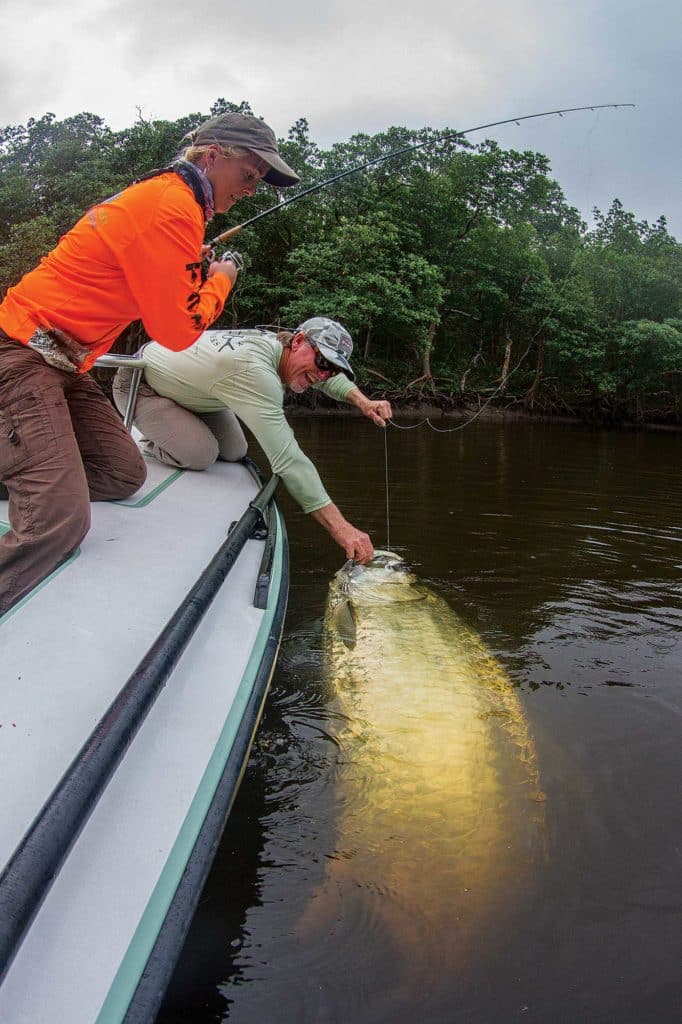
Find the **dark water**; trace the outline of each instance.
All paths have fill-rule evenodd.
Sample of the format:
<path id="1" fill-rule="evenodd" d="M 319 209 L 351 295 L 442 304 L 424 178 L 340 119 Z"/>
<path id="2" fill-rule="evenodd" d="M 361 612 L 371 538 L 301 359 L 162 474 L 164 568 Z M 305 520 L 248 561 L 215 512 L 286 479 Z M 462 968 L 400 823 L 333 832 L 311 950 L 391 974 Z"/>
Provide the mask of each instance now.
<path id="1" fill-rule="evenodd" d="M 682 435 L 611 433 L 566 426 L 475 424 L 461 432 L 443 436 L 423 428 L 389 434 L 391 545 L 411 561 L 419 574 L 487 643 L 514 681 L 535 746 L 546 815 L 546 853 L 493 920 L 461 963 L 448 951 L 448 937 L 440 932 L 429 953 L 434 969 L 405 991 L 390 935 L 380 939 L 357 901 L 357 914 L 308 943 L 299 928 L 337 850 L 340 807 L 337 792 L 338 750 L 329 728 L 334 696 L 321 673 L 321 629 L 329 578 L 344 559 L 324 534 L 284 499 L 292 556 L 292 583 L 285 638 L 265 717 L 220 852 L 158 1021 L 162 1024 L 345 1022 L 371 1024 L 409 1019 L 432 1022 L 680 1022 L 682 998 L 682 648 Z M 383 435 L 367 421 L 337 418 L 296 420 L 297 436 L 317 463 L 337 504 L 381 546 L 386 539 Z"/>

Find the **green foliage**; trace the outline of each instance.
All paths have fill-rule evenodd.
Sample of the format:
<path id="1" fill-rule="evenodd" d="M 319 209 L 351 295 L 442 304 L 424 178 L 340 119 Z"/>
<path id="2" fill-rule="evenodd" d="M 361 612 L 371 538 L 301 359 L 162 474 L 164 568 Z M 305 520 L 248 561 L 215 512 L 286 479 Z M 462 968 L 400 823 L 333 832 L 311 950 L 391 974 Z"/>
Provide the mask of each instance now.
<path id="1" fill-rule="evenodd" d="M 234 243 L 246 257 L 246 268 L 220 320 L 226 326 L 269 323 L 291 326 L 316 313 L 341 319 L 352 331 L 356 344 L 354 359 L 362 382 L 382 380 L 393 397 L 408 393 L 410 381 L 428 382 L 430 394 L 461 402 L 495 395 L 496 401 L 608 418 L 680 417 L 682 409 L 682 246 L 669 234 L 663 216 L 654 225 L 639 220 L 616 199 L 605 214 L 596 210 L 594 229 L 588 230 L 577 211 L 568 205 L 544 154 L 504 150 L 491 140 L 475 146 L 461 138 L 396 126 L 373 136 L 359 134 L 324 151 L 311 138 L 307 119 L 300 117 L 280 144 L 285 159 L 300 173 L 301 189 L 400 149 L 427 142 L 429 146 L 373 166 L 280 211 L 243 231 Z M 0 289 L 4 291 L 35 265 L 89 205 L 113 193 L 152 168 L 166 166 L 178 152 L 184 135 L 206 117 L 230 110 L 251 113 L 250 104 L 218 98 L 208 113 L 192 113 L 173 121 L 137 121 L 130 128 L 114 133 L 92 112 L 59 121 L 51 114 L 0 130 Z M 214 218 L 209 237 L 273 205 L 277 195 L 265 188 L 228 216 Z"/>
<path id="2" fill-rule="evenodd" d="M 407 343 L 423 348 L 431 321 L 438 320 L 443 293 L 440 270 L 415 253 L 405 253 L 400 244 L 399 230 L 381 210 L 352 220 L 342 220 L 323 243 L 305 242 L 293 249 L 288 258 L 291 275 L 291 298 L 281 311 L 290 323 L 298 323 L 317 312 L 341 320 L 367 348 L 368 337 L 377 332 L 402 349 Z"/>
<path id="3" fill-rule="evenodd" d="M 663 217 L 652 227 L 645 221 L 639 222 L 615 200 L 606 216 L 595 210 L 596 228 L 588 238 L 582 258 L 582 267 L 589 278 L 604 324 L 639 319 L 658 320 L 682 312 L 682 247 L 668 234 Z"/>
<path id="4" fill-rule="evenodd" d="M 0 287 L 4 290 L 17 282 L 22 275 L 22 268 L 35 266 L 44 254 L 54 247 L 60 235 L 53 221 L 47 215 L 41 214 L 30 220 L 10 226 L 4 244 L 0 245 Z"/>
<path id="5" fill-rule="evenodd" d="M 9 128 L 0 132 L 0 229 L 3 241 L 8 241 L 13 228 L 35 217 L 50 218 L 57 236 L 67 230 L 89 205 L 120 187 L 121 180 L 112 164 L 114 137 L 101 118 L 89 113 L 84 113 L 57 123 L 51 113 L 38 120 L 31 119 L 25 127 Z M 2 278 L 17 277 L 30 267 L 23 265 L 3 269 Z"/>
<path id="6" fill-rule="evenodd" d="M 662 322 L 645 320 L 627 321 L 614 328 L 609 343 L 609 357 L 612 368 L 611 375 L 613 386 L 628 397 L 652 393 L 665 386 L 667 377 L 672 374 L 682 375 L 682 319 L 668 319 Z"/>

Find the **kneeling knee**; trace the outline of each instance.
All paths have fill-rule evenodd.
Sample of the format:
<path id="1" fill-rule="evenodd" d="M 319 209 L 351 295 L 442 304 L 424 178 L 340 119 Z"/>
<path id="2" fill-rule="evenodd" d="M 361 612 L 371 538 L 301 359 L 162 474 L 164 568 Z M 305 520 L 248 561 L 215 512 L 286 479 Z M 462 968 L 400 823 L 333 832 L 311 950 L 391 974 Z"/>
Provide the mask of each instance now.
<path id="1" fill-rule="evenodd" d="M 138 491 L 144 485 L 147 475 L 147 468 L 144 459 L 139 451 L 137 451 L 137 458 L 132 458 L 126 468 L 125 473 L 119 475 L 117 482 L 120 486 L 120 499 L 129 497 Z"/>
<path id="2" fill-rule="evenodd" d="M 147 475 L 147 467 L 142 454 L 138 451 L 138 456 L 136 461 L 131 465 L 129 475 L 130 494 L 134 493 L 142 487 L 145 482 Z"/>
<path id="3" fill-rule="evenodd" d="M 194 471 L 204 471 L 214 464 L 217 460 L 217 452 L 214 457 L 208 454 L 210 453 L 203 453 L 199 455 L 192 456 L 187 462 L 184 468 Z"/>
<path id="4" fill-rule="evenodd" d="M 234 441 L 229 450 L 229 458 L 225 461 L 235 462 L 243 460 L 247 456 L 248 450 L 248 444 L 245 437 L 240 441 Z"/>
<path id="5" fill-rule="evenodd" d="M 196 471 L 202 471 L 207 469 L 217 461 L 219 453 L 218 444 L 214 438 L 206 439 L 203 444 L 195 446 L 192 450 L 185 453 L 185 461 L 184 468 Z"/>

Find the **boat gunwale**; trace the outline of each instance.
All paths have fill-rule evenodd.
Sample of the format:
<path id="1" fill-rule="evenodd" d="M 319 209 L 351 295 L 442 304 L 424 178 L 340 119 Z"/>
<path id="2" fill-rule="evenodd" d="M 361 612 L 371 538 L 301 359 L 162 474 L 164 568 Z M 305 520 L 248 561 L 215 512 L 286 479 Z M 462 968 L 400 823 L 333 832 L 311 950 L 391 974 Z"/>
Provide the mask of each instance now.
<path id="1" fill-rule="evenodd" d="M 268 520 L 270 539 L 274 538 L 270 585 L 257 634 L 250 644 L 248 658 L 212 754 L 168 853 L 162 874 L 148 894 L 142 917 L 120 961 L 112 984 L 104 992 L 102 1006 L 96 1019 L 121 1022 L 129 1007 L 142 1004 L 134 998 L 141 976 L 157 978 L 162 970 L 164 981 L 157 998 L 160 1003 L 175 962 L 180 952 L 244 771 L 266 699 L 281 640 L 289 589 L 289 559 L 285 526 L 273 498 L 261 512 Z M 166 890 L 153 913 L 154 924 L 147 931 L 146 948 L 141 957 L 139 945 L 132 957 L 137 963 L 134 976 L 130 974 L 123 1000 L 119 999 L 112 1015 L 102 1016 L 123 965 L 131 953 L 149 906 L 160 888 Z M 159 971 L 152 972 L 149 962 L 153 951 L 163 936 L 164 943 L 173 948 L 172 960 L 165 952 L 159 961 Z M 246 465 L 256 485 L 264 483 L 254 464 Z M 260 511 L 252 499 L 248 507 L 254 512 Z M 158 981 L 152 980 L 152 991 L 158 988 Z M 262 560 L 257 579 L 264 573 Z M 170 879 L 166 870 L 171 860 Z M 147 1014 L 136 1019 L 151 1019 Z"/>
<path id="2" fill-rule="evenodd" d="M 139 979 L 131 996 L 124 1016 L 109 1016 L 107 1007 L 108 995 L 95 1024 L 151 1024 L 159 1010 L 184 944 L 243 776 L 267 696 L 281 641 L 288 600 L 289 580 L 289 557 L 286 530 L 281 514 L 274 501 L 270 507 L 276 514 L 279 587 L 271 587 L 273 613 L 250 693 L 217 785 L 192 848 L 188 853 L 184 869 L 142 970 L 138 972 Z M 112 996 L 119 977 L 118 973 L 109 991 Z"/>

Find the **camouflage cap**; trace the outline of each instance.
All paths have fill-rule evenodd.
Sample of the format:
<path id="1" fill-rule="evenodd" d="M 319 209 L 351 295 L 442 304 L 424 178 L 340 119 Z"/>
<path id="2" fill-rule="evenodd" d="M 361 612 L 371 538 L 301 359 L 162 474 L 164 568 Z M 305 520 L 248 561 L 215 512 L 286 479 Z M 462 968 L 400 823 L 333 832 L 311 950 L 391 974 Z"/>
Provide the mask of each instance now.
<path id="1" fill-rule="evenodd" d="M 264 176 L 263 180 L 276 187 L 289 187 L 299 183 L 299 176 L 280 157 L 274 132 L 265 122 L 254 116 L 232 112 L 228 112 L 210 119 L 186 135 L 183 141 L 196 145 L 208 145 L 214 142 L 223 147 L 232 146 L 245 148 L 258 155 L 269 165 L 270 169 Z"/>
<path id="2" fill-rule="evenodd" d="M 348 360 L 353 350 L 353 342 L 350 334 L 340 323 L 325 317 L 313 317 L 298 326 L 296 330 L 305 334 L 308 339 L 320 352 L 327 360 L 339 368 L 352 382 L 356 379 Z"/>

